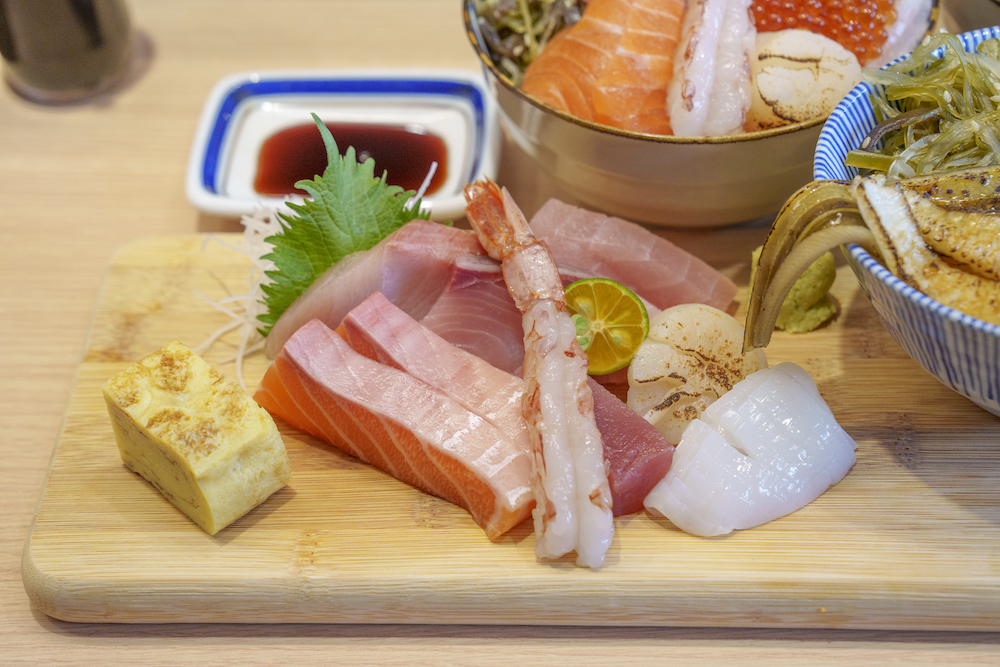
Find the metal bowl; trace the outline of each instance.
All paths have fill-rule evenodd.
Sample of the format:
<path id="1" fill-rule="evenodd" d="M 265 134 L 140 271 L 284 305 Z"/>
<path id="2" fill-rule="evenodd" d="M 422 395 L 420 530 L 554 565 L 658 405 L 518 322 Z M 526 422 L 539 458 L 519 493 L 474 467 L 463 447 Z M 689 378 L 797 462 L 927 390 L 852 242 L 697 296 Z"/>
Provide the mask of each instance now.
<path id="1" fill-rule="evenodd" d="M 501 121 L 511 140 L 585 206 L 653 226 L 676 227 L 714 227 L 739 223 L 774 214 L 788 197 L 811 179 L 813 153 L 824 119 L 761 131 L 722 137 L 682 137 L 653 135 L 616 129 L 570 116 L 527 95 L 493 63 L 479 27 L 473 0 L 463 0 L 463 13 L 469 39 L 481 61 L 487 81 L 498 103 Z M 928 30 L 937 20 L 936 1 L 928 18 Z"/>

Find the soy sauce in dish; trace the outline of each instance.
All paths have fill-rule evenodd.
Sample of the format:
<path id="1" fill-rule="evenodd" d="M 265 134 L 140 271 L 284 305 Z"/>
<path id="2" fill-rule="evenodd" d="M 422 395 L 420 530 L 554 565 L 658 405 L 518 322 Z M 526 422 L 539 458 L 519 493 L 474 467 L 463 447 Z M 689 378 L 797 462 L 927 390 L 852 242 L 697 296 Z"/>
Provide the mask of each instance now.
<path id="1" fill-rule="evenodd" d="M 350 123 L 326 123 L 343 155 L 349 146 L 354 146 L 359 163 L 371 157 L 375 162 L 375 176 L 380 177 L 385 170 L 388 184 L 400 186 L 405 190 L 418 190 L 429 171 L 432 163 L 437 162 L 436 171 L 425 194 L 431 194 L 441 187 L 447 177 L 447 150 L 443 140 L 435 134 L 416 131 L 402 126 Z M 281 130 L 265 140 L 260 153 L 254 187 L 259 194 L 278 196 L 307 193 L 295 187 L 296 181 L 313 178 L 324 171 L 327 165 L 327 155 L 321 136 L 314 123 L 309 123 Z"/>

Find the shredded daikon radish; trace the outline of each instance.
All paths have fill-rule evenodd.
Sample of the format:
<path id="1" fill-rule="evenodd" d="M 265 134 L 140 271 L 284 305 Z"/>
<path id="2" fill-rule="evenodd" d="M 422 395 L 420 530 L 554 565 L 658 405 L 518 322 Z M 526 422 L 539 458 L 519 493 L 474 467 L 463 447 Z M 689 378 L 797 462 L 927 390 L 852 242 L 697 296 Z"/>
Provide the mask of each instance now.
<path id="1" fill-rule="evenodd" d="M 233 331 L 238 331 L 239 340 L 235 355 L 222 361 L 224 363 L 235 362 L 236 381 L 247 391 L 243 376 L 243 360 L 245 356 L 263 348 L 264 339 L 257 328 L 261 325 L 258 317 L 266 311 L 262 286 L 271 282 L 266 273 L 276 268 L 271 261 L 263 258 L 274 248 L 266 239 L 282 232 L 284 227 L 276 209 L 270 208 L 258 208 L 253 214 L 243 216 L 241 220 L 244 230 L 242 242 L 235 244 L 229 243 L 213 235 L 206 236 L 205 242 L 214 241 L 250 258 L 251 266 L 247 292 L 240 295 L 228 295 L 222 299 L 216 300 L 196 291 L 198 296 L 229 317 L 230 321 L 211 334 L 193 351 L 202 355 L 225 335 Z M 226 304 L 237 304 L 234 309 Z"/>

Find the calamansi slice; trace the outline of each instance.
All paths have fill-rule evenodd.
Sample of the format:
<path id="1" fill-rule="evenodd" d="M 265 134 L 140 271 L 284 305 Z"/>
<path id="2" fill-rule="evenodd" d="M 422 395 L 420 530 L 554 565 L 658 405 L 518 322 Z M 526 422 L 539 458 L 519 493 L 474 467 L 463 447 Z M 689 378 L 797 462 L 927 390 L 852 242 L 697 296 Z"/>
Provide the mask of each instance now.
<path id="1" fill-rule="evenodd" d="M 565 288 L 567 306 L 577 326 L 577 340 L 586 352 L 590 362 L 589 375 L 603 375 L 622 369 L 628 365 L 649 331 L 649 318 L 645 306 L 639 297 L 621 284 L 606 278 L 589 278 L 572 283 Z"/>

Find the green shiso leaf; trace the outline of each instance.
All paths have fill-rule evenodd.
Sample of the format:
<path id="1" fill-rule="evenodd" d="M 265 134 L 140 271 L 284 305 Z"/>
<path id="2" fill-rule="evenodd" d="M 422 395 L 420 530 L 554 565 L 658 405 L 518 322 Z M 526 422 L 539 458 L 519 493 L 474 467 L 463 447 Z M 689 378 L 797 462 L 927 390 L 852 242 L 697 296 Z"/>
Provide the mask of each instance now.
<path id="1" fill-rule="evenodd" d="M 374 177 L 375 160 L 358 163 L 354 148 L 350 146 L 342 157 L 330 130 L 314 113 L 313 118 L 323 138 L 328 156 L 328 165 L 323 174 L 312 180 L 299 181 L 295 185 L 309 194 L 302 204 L 287 203 L 294 215 L 279 214 L 284 226 L 283 232 L 266 238 L 274 250 L 263 258 L 273 261 L 276 268 L 266 273 L 273 282 L 262 286 L 267 312 L 258 318 L 265 326 L 259 329 L 265 337 L 282 313 L 327 269 L 351 253 L 370 249 L 391 233 L 413 219 L 429 219 L 429 213 L 421 212 L 419 199 L 408 207 L 406 202 L 417 193 L 386 184 L 385 175 Z"/>

